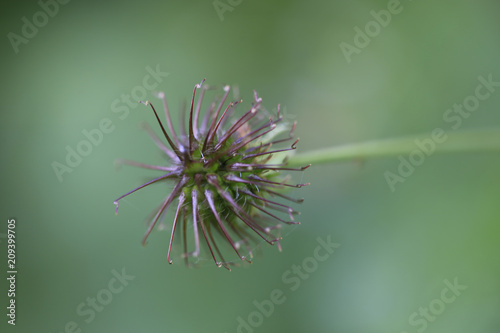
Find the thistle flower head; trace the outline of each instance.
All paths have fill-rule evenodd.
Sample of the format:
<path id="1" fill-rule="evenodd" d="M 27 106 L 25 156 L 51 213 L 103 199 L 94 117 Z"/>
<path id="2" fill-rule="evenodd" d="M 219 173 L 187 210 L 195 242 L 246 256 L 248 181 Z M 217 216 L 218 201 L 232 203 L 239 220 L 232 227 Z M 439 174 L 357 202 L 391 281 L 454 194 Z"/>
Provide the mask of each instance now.
<path id="1" fill-rule="evenodd" d="M 254 90 L 254 101 L 250 109 L 238 118 L 231 120 L 236 107 L 241 101 L 230 102 L 225 106 L 230 90 L 230 86 L 224 86 L 222 97 L 212 102 L 202 119 L 200 113 L 205 92 L 208 88 L 203 81 L 195 86 L 191 100 L 187 130 L 181 127 L 178 133 L 174 130 L 164 93 L 157 94 L 163 102 L 168 130 L 164 126 L 154 106 L 148 101 L 140 103 L 150 106 L 160 126 L 165 142 L 156 136 L 149 126 L 145 127 L 155 143 L 166 155 L 170 162 L 169 166 L 155 166 L 121 159 L 121 163 L 160 171 L 164 174 L 115 199 L 116 213 L 121 199 L 149 185 L 160 182 L 171 182 L 174 187 L 158 208 L 143 238 L 143 244 L 159 220 L 163 218 L 170 206 L 175 206 L 167 257 L 169 264 L 175 232 L 183 234 L 184 256 L 187 264 L 190 257 L 198 257 L 202 247 L 206 246 L 217 266 L 229 268 L 217 243 L 217 239 L 225 240 L 241 260 L 250 260 L 240 254 L 242 245 L 246 247 L 251 258 L 252 254 L 250 244 L 260 238 L 272 245 L 277 244 L 280 250 L 278 229 L 284 224 L 299 224 L 294 219 L 296 212 L 293 208 L 281 202 L 280 198 L 299 204 L 304 199 L 294 199 L 281 192 L 288 187 L 301 187 L 309 184 L 290 184 L 280 176 L 280 171 L 302 171 L 311 165 L 296 169 L 286 167 L 286 158 L 282 163 L 271 164 L 274 155 L 295 149 L 298 140 L 293 138 L 295 123 L 287 130 L 288 136 L 278 139 L 276 135 L 286 127 L 278 108 L 277 117 L 262 118 L 265 111 L 261 106 L 262 100 Z M 187 242 L 187 227 L 191 223 L 193 241 Z M 275 145 L 287 142 L 286 146 L 276 149 Z M 188 252 L 188 243 L 193 244 L 194 250 Z M 196 102 L 196 93 L 199 88 L 200 92 Z"/>

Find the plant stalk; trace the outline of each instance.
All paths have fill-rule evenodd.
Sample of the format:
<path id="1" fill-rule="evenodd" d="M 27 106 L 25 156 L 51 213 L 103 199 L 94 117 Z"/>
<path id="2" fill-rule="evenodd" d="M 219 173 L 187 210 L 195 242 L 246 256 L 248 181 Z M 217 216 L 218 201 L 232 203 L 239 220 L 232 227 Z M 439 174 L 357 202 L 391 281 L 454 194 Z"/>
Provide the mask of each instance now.
<path id="1" fill-rule="evenodd" d="M 358 143 L 341 145 L 332 147 L 324 148 L 305 153 L 298 154 L 291 156 L 288 162 L 289 166 L 299 166 L 306 165 L 310 163 L 314 165 L 351 160 L 363 160 L 373 158 L 391 157 L 401 155 L 407 157 L 413 150 L 419 150 L 426 153 L 423 149 L 427 150 L 426 156 L 430 156 L 437 153 L 459 153 L 482 152 L 500 152 L 500 128 L 493 129 L 461 131 L 446 133 L 439 137 L 442 140 L 435 140 L 431 133 L 427 134 L 403 137 L 369 141 Z M 423 147 L 423 142 L 427 142 L 426 148 L 422 148 L 417 145 L 419 141 Z M 430 141 L 435 145 L 433 150 Z"/>

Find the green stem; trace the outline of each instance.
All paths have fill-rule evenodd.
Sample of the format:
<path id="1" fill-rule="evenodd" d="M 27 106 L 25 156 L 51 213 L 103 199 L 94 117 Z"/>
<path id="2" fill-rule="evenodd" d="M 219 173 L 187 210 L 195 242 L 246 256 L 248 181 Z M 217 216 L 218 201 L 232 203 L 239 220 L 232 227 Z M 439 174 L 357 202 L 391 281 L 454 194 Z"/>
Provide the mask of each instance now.
<path id="1" fill-rule="evenodd" d="M 352 144 L 348 144 L 331 147 L 291 156 L 288 164 L 291 166 L 300 166 L 310 164 L 316 165 L 326 163 L 350 160 L 362 160 L 370 158 L 376 158 L 402 155 L 407 156 L 414 150 L 423 150 L 416 145 L 415 141 L 418 140 L 427 142 L 432 141 L 435 145 L 435 150 L 430 153 L 454 153 L 475 152 L 500 151 L 500 127 L 495 129 L 475 130 L 445 133 L 437 137 L 441 140 L 433 140 L 432 133 L 405 137 L 376 140 Z M 431 149 L 430 143 L 428 148 L 423 149 Z"/>

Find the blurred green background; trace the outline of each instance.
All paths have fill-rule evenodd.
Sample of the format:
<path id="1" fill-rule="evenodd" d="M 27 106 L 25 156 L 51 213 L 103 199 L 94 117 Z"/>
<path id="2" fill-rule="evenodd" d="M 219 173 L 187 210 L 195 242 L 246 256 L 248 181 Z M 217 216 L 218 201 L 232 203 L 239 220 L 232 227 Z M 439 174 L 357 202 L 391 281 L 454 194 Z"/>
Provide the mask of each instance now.
<path id="1" fill-rule="evenodd" d="M 452 131 L 443 118 L 445 111 L 474 93 L 479 76 L 500 80 L 499 3 L 492 1 L 403 1 L 386 26 L 372 31 L 370 41 L 347 59 L 340 47 L 342 41 L 355 46 L 356 26 L 363 30 L 374 18 L 372 11 L 386 10 L 391 1 L 218 1 L 105 1 L 72 1 L 49 8 L 53 15 L 44 23 L 41 5 L 35 1 L 4 3 L 1 13 L 1 106 L 1 258 L 2 276 L 6 277 L 6 220 L 17 219 L 17 326 L 6 325 L 7 279 L 1 281 L 2 332 L 289 332 L 498 332 L 500 326 L 499 157 L 497 153 L 475 153 L 431 156 L 392 193 L 383 175 L 388 170 L 396 173 L 399 162 L 396 157 L 310 167 L 298 180 L 312 184 L 292 194 L 307 199 L 300 207 L 302 224 L 298 228 L 286 227 L 282 253 L 274 247 L 264 245 L 252 264 L 234 268 L 232 272 L 216 268 L 207 256 L 199 269 L 187 269 L 178 257 L 171 266 L 165 261 L 170 230 L 153 232 L 146 247 L 141 246 L 145 218 L 169 191 L 159 184 L 130 197 L 120 205 L 120 214 L 115 217 L 113 200 L 157 173 L 129 167 L 116 170 L 113 162 L 120 157 L 148 163 L 162 163 L 162 156 L 139 125 L 142 120 L 157 128 L 149 109 L 134 103 L 117 113 L 112 104 L 133 92 L 139 93 L 148 67 L 166 73 L 155 90 L 164 90 L 175 116 L 182 102 L 189 99 L 194 84 L 206 77 L 208 85 L 237 84 L 242 99 L 249 101 L 255 88 L 269 110 L 281 103 L 289 120 L 298 122 L 296 133 L 301 139 L 298 153 L 339 144 L 417 134 L 427 134 L 437 127 Z M 67 145 L 73 149 L 86 137 L 81 131 L 95 129 L 107 117 L 114 127 L 70 173 L 64 173 L 60 182 L 51 165 L 55 161 L 65 164 Z M 460 130 L 499 127 L 500 91 L 493 92 L 461 125 Z M 307 278 L 291 271 L 293 265 L 311 264 L 319 237 L 341 244 L 326 260 L 309 267 Z M 109 283 L 122 271 L 133 277 L 119 293 L 111 294 Z M 21 43 L 23 25 L 36 19 L 40 27 Z M 268 301 L 274 289 L 282 291 L 285 300 L 271 310 Z M 445 288 L 456 279 L 465 289 L 454 294 Z M 94 310 L 85 303 L 98 296 L 105 305 Z M 420 308 L 430 308 L 429 315 L 425 316 Z M 13 45 L 11 32 L 19 37 Z M 144 99 L 154 99 L 151 90 Z M 289 283 L 283 275 L 297 279 Z"/>

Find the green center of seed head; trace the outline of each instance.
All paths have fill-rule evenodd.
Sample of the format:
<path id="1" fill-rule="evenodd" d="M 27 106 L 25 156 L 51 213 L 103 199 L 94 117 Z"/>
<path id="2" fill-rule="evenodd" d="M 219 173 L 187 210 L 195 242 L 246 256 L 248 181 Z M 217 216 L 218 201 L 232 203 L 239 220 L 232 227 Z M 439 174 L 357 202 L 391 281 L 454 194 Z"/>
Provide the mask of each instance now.
<path id="1" fill-rule="evenodd" d="M 189 180 L 183 191 L 186 197 L 190 198 L 192 191 L 196 188 L 200 193 L 200 199 L 204 197 L 204 191 L 207 189 L 213 193 L 215 205 L 218 211 L 225 219 L 229 218 L 232 223 L 235 219 L 233 214 L 228 214 L 231 205 L 226 202 L 218 193 L 217 189 L 206 181 L 206 175 L 215 175 L 219 183 L 224 190 L 230 193 L 233 198 L 238 198 L 237 194 L 238 190 L 247 190 L 255 193 L 255 188 L 247 184 L 236 184 L 225 179 L 226 174 L 233 172 L 226 168 L 228 163 L 241 162 L 242 156 L 237 155 L 231 156 L 223 155 L 219 157 L 217 161 L 207 166 L 205 162 L 214 158 L 218 154 L 220 154 L 220 150 L 210 153 L 210 150 L 202 152 L 202 144 L 198 143 L 198 147 L 191 154 L 192 158 L 191 161 L 186 161 L 184 165 L 184 174 L 189 176 Z M 199 208 L 202 216 L 211 216 L 211 211 L 202 204 Z M 252 207 L 245 202 L 240 202 L 240 200 L 236 199 L 247 213 L 251 213 Z M 239 172 L 237 176 L 245 176 L 249 174 L 259 174 L 258 170 L 249 170 L 244 172 Z M 231 146 L 235 139 L 229 139 L 224 146 Z M 206 224 L 217 223 L 210 218 L 204 221 Z M 201 183 L 197 183 L 194 179 L 200 174 Z M 190 199 L 186 204 L 191 205 Z"/>
<path id="2" fill-rule="evenodd" d="M 212 153 L 206 156 L 203 154 L 201 144 L 199 144 L 197 148 L 191 153 L 192 159 L 191 161 L 186 161 L 184 166 L 186 175 L 193 177 L 197 174 L 205 175 L 210 173 L 216 174 L 219 170 L 220 165 L 221 167 L 223 157 L 219 158 L 217 162 L 212 164 L 208 166 L 205 165 L 207 160 L 213 159 Z"/>

